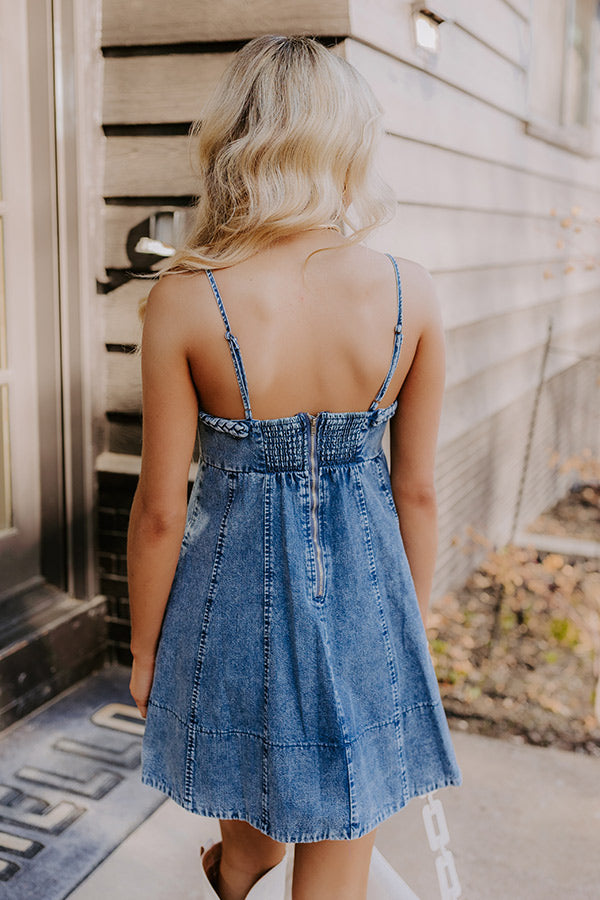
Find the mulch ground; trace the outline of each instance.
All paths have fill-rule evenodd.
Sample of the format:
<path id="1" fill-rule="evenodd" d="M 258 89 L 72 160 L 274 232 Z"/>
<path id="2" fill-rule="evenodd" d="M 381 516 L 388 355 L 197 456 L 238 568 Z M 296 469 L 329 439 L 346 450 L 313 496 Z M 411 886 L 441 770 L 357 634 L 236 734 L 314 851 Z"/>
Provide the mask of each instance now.
<path id="1" fill-rule="evenodd" d="M 600 561 L 507 545 L 490 553 L 461 589 L 449 593 L 429 612 L 427 632 L 444 706 L 451 727 L 493 736 L 600 755 Z M 568 495 L 529 526 L 536 532 L 600 541 L 600 483 L 577 485 Z"/>

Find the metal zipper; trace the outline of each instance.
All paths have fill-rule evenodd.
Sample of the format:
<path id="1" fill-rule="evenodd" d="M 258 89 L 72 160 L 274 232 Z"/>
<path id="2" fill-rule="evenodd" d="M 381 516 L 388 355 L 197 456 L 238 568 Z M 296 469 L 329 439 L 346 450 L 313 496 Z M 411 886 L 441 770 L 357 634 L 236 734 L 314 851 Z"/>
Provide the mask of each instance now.
<path id="1" fill-rule="evenodd" d="M 318 508 L 318 497 L 319 493 L 317 455 L 316 448 L 316 431 L 317 417 L 306 413 L 310 423 L 310 485 L 311 507 L 311 535 L 313 544 L 316 567 L 316 597 L 322 596 L 324 579 L 323 555 L 319 537 Z"/>

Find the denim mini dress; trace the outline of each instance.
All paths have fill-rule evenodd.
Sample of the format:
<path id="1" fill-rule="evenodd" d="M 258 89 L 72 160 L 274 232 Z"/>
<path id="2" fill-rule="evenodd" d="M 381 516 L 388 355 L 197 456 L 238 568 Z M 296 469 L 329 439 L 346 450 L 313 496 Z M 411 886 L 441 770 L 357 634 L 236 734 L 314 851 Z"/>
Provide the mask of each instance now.
<path id="1" fill-rule="evenodd" d="M 390 370 L 368 411 L 305 413 L 265 420 L 253 418 L 243 360 L 211 270 L 206 270 L 224 325 L 245 410 L 245 419 L 227 419 L 199 411 L 200 456 L 178 562 L 161 628 L 142 744 L 142 782 L 165 793 L 185 809 L 204 816 L 243 820 L 280 842 L 293 843 L 359 838 L 407 804 L 411 798 L 462 782 L 401 535 L 382 438 L 398 402 L 377 410 L 397 365 L 402 341 L 402 293 L 396 260 L 388 254 L 396 269 L 398 312 Z"/>

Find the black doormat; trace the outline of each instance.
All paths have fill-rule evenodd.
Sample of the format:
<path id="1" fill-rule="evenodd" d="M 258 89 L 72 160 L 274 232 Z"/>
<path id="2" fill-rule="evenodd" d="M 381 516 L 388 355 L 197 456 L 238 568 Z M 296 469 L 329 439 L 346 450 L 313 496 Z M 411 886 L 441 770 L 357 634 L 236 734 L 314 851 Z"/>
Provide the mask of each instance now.
<path id="1" fill-rule="evenodd" d="M 43 708 L 0 734 L 0 896 L 18 900 L 62 900 L 122 842 L 130 833 L 167 799 L 140 781 L 141 745 L 145 722 L 139 715 L 129 692 L 130 668 L 120 665 L 111 665 L 88 677 Z"/>

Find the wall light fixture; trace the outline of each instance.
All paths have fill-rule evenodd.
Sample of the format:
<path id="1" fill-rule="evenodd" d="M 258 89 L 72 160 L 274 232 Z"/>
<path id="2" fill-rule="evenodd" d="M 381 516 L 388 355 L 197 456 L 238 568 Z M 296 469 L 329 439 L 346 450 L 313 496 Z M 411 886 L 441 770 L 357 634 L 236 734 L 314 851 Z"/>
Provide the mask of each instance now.
<path id="1" fill-rule="evenodd" d="M 437 54 L 439 51 L 439 26 L 444 22 L 444 18 L 434 9 L 430 6 L 426 6 L 419 2 L 412 3 L 413 36 L 416 46 L 432 54 Z"/>

